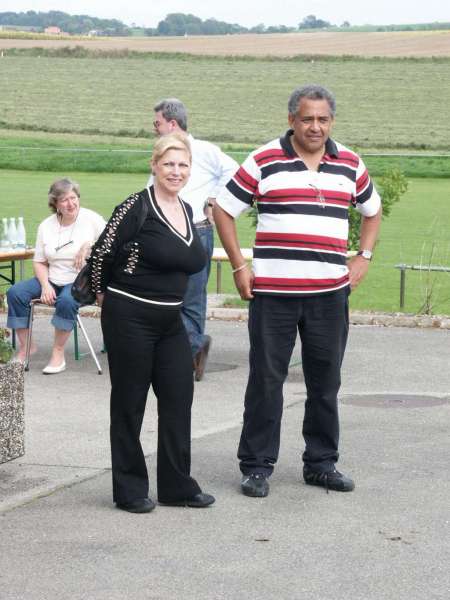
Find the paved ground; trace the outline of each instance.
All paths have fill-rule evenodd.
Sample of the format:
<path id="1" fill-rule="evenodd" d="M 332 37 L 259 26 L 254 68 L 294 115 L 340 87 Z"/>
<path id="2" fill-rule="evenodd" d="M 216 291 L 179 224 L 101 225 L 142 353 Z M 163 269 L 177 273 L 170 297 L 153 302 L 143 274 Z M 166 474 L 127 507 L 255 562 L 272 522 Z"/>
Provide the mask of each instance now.
<path id="1" fill-rule="evenodd" d="M 196 386 L 193 425 L 193 472 L 205 490 L 216 495 L 217 504 L 205 510 L 159 507 L 150 515 L 132 515 L 116 510 L 111 503 L 108 433 L 108 374 L 98 375 L 89 356 L 76 363 L 70 355 L 68 371 L 58 376 L 46 377 L 40 373 L 47 360 L 51 333 L 47 317 L 36 318 L 36 332 L 41 346 L 26 376 L 26 455 L 0 466 L 0 600 L 113 600 L 121 598 L 172 600 L 215 599 L 338 600 L 446 600 L 450 597 L 449 420 L 450 411 L 449 332 L 444 330 L 352 326 L 343 372 L 341 416 L 341 469 L 355 477 L 357 488 L 352 494 L 339 494 L 305 486 L 300 480 L 301 441 L 299 437 L 305 394 L 299 365 L 293 366 L 285 390 L 285 409 L 280 460 L 271 481 L 271 495 L 263 500 L 241 496 L 235 455 L 240 429 L 248 347 L 245 322 L 209 321 L 208 328 L 214 340 L 206 379 Z M 155 407 L 151 399 L 142 433 L 154 491 Z M 98 319 L 85 319 L 96 346 L 101 347 Z"/>

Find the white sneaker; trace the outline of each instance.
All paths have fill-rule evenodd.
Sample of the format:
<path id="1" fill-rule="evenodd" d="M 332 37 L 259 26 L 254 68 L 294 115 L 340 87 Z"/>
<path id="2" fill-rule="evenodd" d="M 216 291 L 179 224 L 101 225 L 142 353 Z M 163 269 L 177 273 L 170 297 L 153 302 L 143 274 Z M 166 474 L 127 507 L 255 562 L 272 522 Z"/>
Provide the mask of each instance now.
<path id="1" fill-rule="evenodd" d="M 64 361 L 58 366 L 52 366 L 48 365 L 43 369 L 42 373 L 47 375 L 50 374 L 57 374 L 63 372 L 66 368 L 66 362 Z"/>

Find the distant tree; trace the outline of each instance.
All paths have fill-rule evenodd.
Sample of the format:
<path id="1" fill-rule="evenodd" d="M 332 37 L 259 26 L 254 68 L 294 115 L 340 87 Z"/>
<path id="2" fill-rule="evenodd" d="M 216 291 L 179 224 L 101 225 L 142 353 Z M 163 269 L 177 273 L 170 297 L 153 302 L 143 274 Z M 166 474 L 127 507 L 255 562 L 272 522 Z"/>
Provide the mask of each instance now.
<path id="1" fill-rule="evenodd" d="M 223 22 L 218 21 L 215 19 L 208 19 L 204 21 L 202 28 L 204 34 L 209 35 L 221 35 L 229 33 L 229 28 L 227 24 Z"/>
<path id="2" fill-rule="evenodd" d="M 165 20 L 159 22 L 156 29 L 156 35 L 162 36 L 166 36 L 170 35 L 169 30 L 170 32 L 170 25 Z"/>
<path id="3" fill-rule="evenodd" d="M 303 19 L 303 20 L 299 25 L 298 29 L 317 29 L 329 27 L 332 25 L 330 23 L 321 19 L 317 19 L 314 15 L 309 15 Z"/>
<path id="4" fill-rule="evenodd" d="M 341 25 L 340 27 L 343 28 L 347 28 L 351 26 L 349 21 L 344 21 Z"/>
<path id="5" fill-rule="evenodd" d="M 159 35 L 182 36 L 187 32 L 195 32 L 201 33 L 202 20 L 201 19 L 190 14 L 176 13 L 169 13 L 164 20 L 159 22 L 157 28 Z"/>
<path id="6" fill-rule="evenodd" d="M 191 22 L 193 23 L 187 23 L 186 26 L 185 30 L 185 34 L 192 35 L 202 35 L 203 31 L 202 30 L 202 25 L 201 23 L 197 23 Z"/>
<path id="7" fill-rule="evenodd" d="M 280 25 L 276 26 L 269 26 L 265 31 L 265 33 L 288 33 L 296 30 L 295 29 L 295 28 L 284 26 L 286 25 Z"/>
<path id="8" fill-rule="evenodd" d="M 264 24 L 262 23 L 259 24 L 249 29 L 250 33 L 254 33 L 261 34 L 266 32 L 266 28 Z"/>
<path id="9" fill-rule="evenodd" d="M 181 36 L 186 34 L 191 35 L 222 35 L 232 33 L 240 33 L 247 32 L 248 29 L 236 24 L 231 24 L 211 18 L 204 21 L 190 14 L 176 13 L 172 13 L 167 15 L 165 19 L 159 22 L 156 31 L 156 35 L 167 36 Z"/>

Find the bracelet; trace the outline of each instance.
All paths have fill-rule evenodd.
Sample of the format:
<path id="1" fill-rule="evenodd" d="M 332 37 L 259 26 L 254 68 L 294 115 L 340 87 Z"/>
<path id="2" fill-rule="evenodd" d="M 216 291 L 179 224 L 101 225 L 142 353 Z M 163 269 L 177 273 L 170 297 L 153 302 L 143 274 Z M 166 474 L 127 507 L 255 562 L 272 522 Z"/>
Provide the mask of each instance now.
<path id="1" fill-rule="evenodd" d="M 247 267 L 247 263 L 245 263 L 240 266 L 234 269 L 232 269 L 232 274 L 234 274 L 242 270 Z"/>

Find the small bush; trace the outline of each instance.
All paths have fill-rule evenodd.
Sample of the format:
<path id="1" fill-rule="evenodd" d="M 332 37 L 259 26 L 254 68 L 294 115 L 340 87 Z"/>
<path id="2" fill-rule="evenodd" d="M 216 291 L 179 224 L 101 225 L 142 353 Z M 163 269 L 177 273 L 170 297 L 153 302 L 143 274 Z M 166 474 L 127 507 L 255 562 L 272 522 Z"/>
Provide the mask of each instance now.
<path id="1" fill-rule="evenodd" d="M 383 218 L 388 217 L 391 212 L 393 205 L 400 200 L 401 196 L 408 190 L 408 183 L 404 174 L 399 169 L 392 169 L 379 179 L 379 187 L 382 200 L 383 212 Z M 361 214 L 352 207 L 349 212 L 349 227 L 348 250 L 357 250 L 359 246 L 359 241 L 361 221 Z"/>

